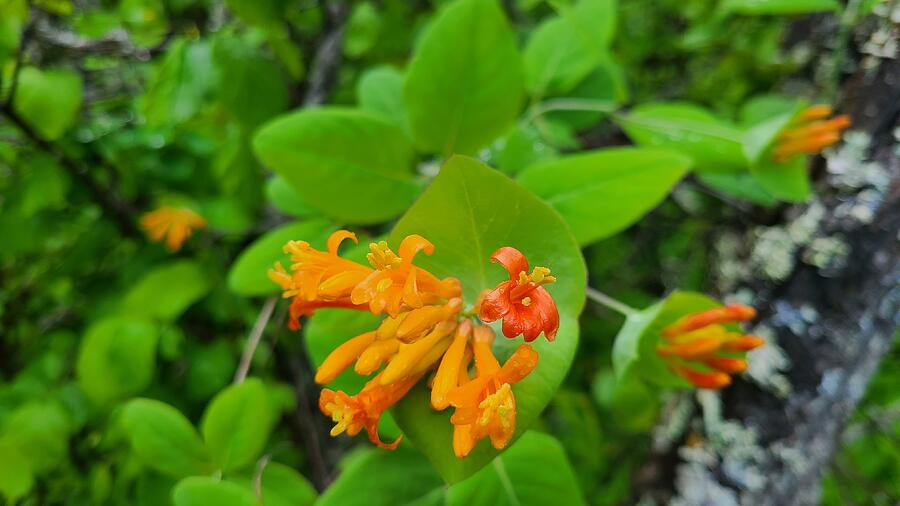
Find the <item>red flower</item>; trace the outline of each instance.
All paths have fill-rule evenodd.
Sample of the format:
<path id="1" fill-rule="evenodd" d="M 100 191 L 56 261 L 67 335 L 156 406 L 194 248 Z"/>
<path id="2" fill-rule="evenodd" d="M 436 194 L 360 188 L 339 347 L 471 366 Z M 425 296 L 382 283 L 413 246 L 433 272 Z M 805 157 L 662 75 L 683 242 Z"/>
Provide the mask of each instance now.
<path id="1" fill-rule="evenodd" d="M 492 322 L 502 318 L 502 332 L 508 338 L 514 338 L 524 334 L 525 342 L 532 342 L 543 332 L 548 341 L 554 340 L 559 326 L 559 314 L 555 303 L 549 292 L 541 286 L 556 281 L 555 277 L 549 275 L 551 270 L 543 267 L 535 267 L 532 273 L 528 274 L 529 265 L 524 255 L 513 247 L 501 247 L 491 256 L 491 260 L 500 264 L 509 272 L 510 280 L 502 282 L 484 296 L 480 304 L 479 317 L 483 322 Z"/>

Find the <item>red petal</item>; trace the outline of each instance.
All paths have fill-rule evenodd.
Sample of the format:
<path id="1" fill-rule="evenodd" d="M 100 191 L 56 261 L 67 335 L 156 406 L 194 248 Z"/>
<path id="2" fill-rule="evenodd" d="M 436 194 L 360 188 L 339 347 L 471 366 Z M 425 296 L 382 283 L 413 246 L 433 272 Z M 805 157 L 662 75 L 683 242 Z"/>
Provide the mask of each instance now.
<path id="1" fill-rule="evenodd" d="M 495 251 L 491 257 L 491 261 L 502 264 L 501 265 L 506 269 L 510 276 L 510 280 L 517 280 L 519 273 L 523 271 L 527 273 L 529 266 L 526 258 L 520 251 L 514 248 L 506 246 Z"/>
<path id="2" fill-rule="evenodd" d="M 486 294 L 481 303 L 479 314 L 479 318 L 485 322 L 492 322 L 503 318 L 510 310 L 512 306 L 509 295 L 509 291 L 512 285 L 510 281 L 500 282 L 494 290 Z"/>

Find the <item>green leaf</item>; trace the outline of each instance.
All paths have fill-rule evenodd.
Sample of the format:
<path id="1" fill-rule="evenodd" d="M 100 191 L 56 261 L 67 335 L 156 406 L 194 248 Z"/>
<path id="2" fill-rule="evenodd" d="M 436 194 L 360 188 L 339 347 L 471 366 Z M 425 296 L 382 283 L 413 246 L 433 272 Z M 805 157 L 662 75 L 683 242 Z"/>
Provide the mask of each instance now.
<path id="1" fill-rule="evenodd" d="M 289 240 L 305 240 L 315 247 L 323 249 L 328 236 L 334 231 L 334 226 L 329 222 L 321 219 L 290 223 L 270 231 L 256 240 L 240 254 L 230 269 L 228 275 L 228 285 L 231 290 L 239 295 L 252 296 L 271 294 L 280 291 L 280 287 L 269 279 L 267 274 L 268 270 L 273 268 L 276 261 L 280 261 L 287 269 L 290 264 L 290 258 L 282 249 Z"/>
<path id="2" fill-rule="evenodd" d="M 139 393 L 151 383 L 155 368 L 158 333 L 157 328 L 146 320 L 134 318 L 112 317 L 95 323 L 89 327 L 81 344 L 76 369 L 79 385 L 90 400 L 99 405 L 103 405 Z"/>
<path id="3" fill-rule="evenodd" d="M 226 0 L 227 8 L 244 22 L 248 24 L 268 29 L 275 27 L 282 23 L 286 2 L 283 0 Z"/>
<path id="4" fill-rule="evenodd" d="M 563 94 L 570 91 L 608 57 L 608 48 L 615 26 L 615 1 L 605 0 L 582 0 L 574 6 L 563 8 L 560 15 L 547 18 L 534 30 L 525 47 L 523 55 L 526 87 L 534 98 Z"/>
<path id="5" fill-rule="evenodd" d="M 307 203 L 340 222 L 364 224 L 383 222 L 398 215 L 408 206 L 418 192 L 411 169 L 413 151 L 401 129 L 378 116 L 364 111 L 330 107 L 315 109 L 304 109 L 270 121 L 257 132 L 253 142 L 256 155 L 268 167 L 286 179 Z"/>
<path id="6" fill-rule="evenodd" d="M 270 203 L 281 212 L 298 217 L 304 217 L 313 216 L 317 214 L 316 210 L 308 204 L 298 192 L 281 176 L 274 176 L 266 182 L 265 190 L 266 196 Z"/>
<path id="7" fill-rule="evenodd" d="M 218 468 L 226 472 L 248 465 L 256 459 L 264 447 L 274 422 L 273 410 L 269 403 L 265 386 L 259 379 L 249 378 L 240 384 L 230 386 L 218 394 L 206 409 L 201 426 L 203 436 Z"/>
<path id="8" fill-rule="evenodd" d="M 576 130 L 583 130 L 594 126 L 607 115 L 607 111 L 590 110 L 590 105 L 607 104 L 611 108 L 628 100 L 628 91 L 623 68 L 607 54 L 594 70 L 569 92 L 563 97 L 551 100 L 557 102 L 569 102 L 576 105 L 582 103 L 587 106 L 584 110 L 563 110 L 551 111 L 545 114 L 544 118 L 564 123 Z"/>
<path id="9" fill-rule="evenodd" d="M 288 101 L 288 91 L 279 68 L 273 61 L 263 56 L 258 49 L 249 42 L 230 35 L 215 38 L 212 50 L 212 56 L 217 72 L 218 81 L 216 89 L 220 103 L 233 113 L 247 129 L 252 129 L 286 108 Z"/>
<path id="10" fill-rule="evenodd" d="M 403 446 L 394 451 L 368 450 L 346 466 L 338 477 L 322 494 L 315 506 L 394 506 L 398 505 L 437 506 L 443 504 L 443 499 L 445 487 L 440 478 L 422 455 Z"/>
<path id="11" fill-rule="evenodd" d="M 173 490 L 173 499 L 175 506 L 259 506 L 256 497 L 251 490 L 236 484 L 207 477 L 188 477 L 179 482 Z"/>
<path id="12" fill-rule="evenodd" d="M 179 39 L 170 44 L 163 59 L 158 65 L 144 95 L 140 100 L 139 104 L 148 124 L 153 127 L 162 127 L 180 124 L 194 116 L 199 111 L 204 99 L 210 90 L 214 74 L 210 46 L 207 42 L 189 42 Z"/>
<path id="13" fill-rule="evenodd" d="M 695 172 L 738 172 L 746 169 L 748 164 L 742 151 L 743 132 L 736 127 L 716 117 L 701 107 L 687 103 L 653 103 L 639 105 L 626 114 L 617 115 L 614 118 L 637 145 L 662 147 L 679 151 L 693 158 Z"/>
<path id="14" fill-rule="evenodd" d="M 167 404 L 156 400 L 140 398 L 131 401 L 126 405 L 122 413 L 123 423 L 133 450 L 143 464 L 165 474 L 178 478 L 194 475 L 207 474 L 213 470 L 208 451 L 190 422 L 175 408 Z"/>
<path id="15" fill-rule="evenodd" d="M 517 49 L 515 36 L 495 0 L 457 0 L 439 13 L 422 37 L 408 68 L 404 96 L 413 138 L 422 150 L 447 155 L 454 153 L 471 154 L 501 135 L 512 125 L 519 112 L 523 95 L 523 78 L 521 60 Z"/>
<path id="16" fill-rule="evenodd" d="M 2 427 L 5 441 L 19 450 L 22 458 L 26 461 L 30 470 L 38 475 L 58 467 L 68 460 L 69 444 L 69 436 L 72 429 L 69 417 L 61 404 L 53 401 L 44 401 L 34 400 L 21 405 L 9 415 Z"/>
<path id="17" fill-rule="evenodd" d="M 17 446 L 0 438 L 0 453 L 3 457 L 0 461 L 0 497 L 5 497 L 8 504 L 15 504 L 19 498 L 28 493 L 34 485 L 34 477 L 29 463 Z"/>
<path id="18" fill-rule="evenodd" d="M 496 157 L 498 168 L 508 175 L 516 174 L 537 162 L 555 158 L 558 153 L 553 147 L 543 142 L 538 134 L 534 129 L 525 127 L 520 125 L 513 129 L 503 142 Z"/>
<path id="19" fill-rule="evenodd" d="M 132 315 L 165 320 L 175 320 L 190 306 L 209 292 L 210 288 L 208 278 L 195 261 L 184 260 L 167 264 L 150 271 L 129 290 L 122 302 L 122 309 Z"/>
<path id="20" fill-rule="evenodd" d="M 82 102 L 82 81 L 78 73 L 63 69 L 53 69 L 43 70 L 33 67 L 25 67 L 20 70 L 13 106 L 16 113 L 41 137 L 46 140 L 54 140 L 62 136 L 76 121 Z"/>
<path id="21" fill-rule="evenodd" d="M 541 197 L 564 217 L 580 244 L 587 244 L 614 234 L 633 224 L 662 201 L 671 189 L 684 175 L 690 166 L 691 159 L 674 151 L 650 148 L 610 148 L 577 154 L 536 164 L 521 174 L 518 179 L 519 183 Z"/>
<path id="22" fill-rule="evenodd" d="M 550 435 L 529 431 L 505 452 L 487 466 L 471 477 L 450 487 L 447 493 L 447 506 L 490 506 L 499 505 L 534 506 L 579 505 L 585 504 L 573 470 L 560 443 Z M 537 472 L 537 465 L 544 471 Z"/>
<path id="23" fill-rule="evenodd" d="M 308 481 L 303 476 L 293 469 L 285 465 L 273 462 L 269 462 L 265 467 L 260 480 L 261 506 L 310 506 L 316 501 L 317 495 L 316 491 Z M 253 489 L 255 476 L 239 478 L 232 480 L 247 489 Z"/>
<path id="24" fill-rule="evenodd" d="M 736 198 L 749 201 L 762 206 L 768 207 L 774 205 L 777 201 L 774 197 L 770 195 L 754 177 L 751 173 L 725 174 L 720 174 L 708 173 L 697 175 L 700 182 L 718 191 Z"/>
<path id="25" fill-rule="evenodd" d="M 777 139 L 780 134 L 803 109 L 804 103 L 795 103 L 790 109 L 765 121 L 757 123 L 744 134 L 743 147 L 746 158 L 751 161 L 750 172 L 761 188 L 775 198 L 791 202 L 804 202 L 810 195 L 810 187 L 807 169 L 807 156 L 795 156 L 786 162 L 775 162 L 772 152 Z"/>
<path id="26" fill-rule="evenodd" d="M 661 330 L 685 315 L 719 306 L 718 302 L 702 294 L 690 292 L 675 292 L 649 308 L 630 314 L 615 339 L 612 358 L 617 380 L 622 381 L 639 378 L 656 385 L 690 387 L 689 383 L 669 370 L 665 362 L 656 352 Z"/>
<path id="27" fill-rule="evenodd" d="M 841 4 L 836 0 L 725 0 L 718 8 L 723 11 L 751 15 L 764 15 L 768 14 L 775 15 L 798 14 L 827 11 L 836 12 L 841 9 Z"/>
<path id="28" fill-rule="evenodd" d="M 405 79 L 403 73 L 390 66 L 379 66 L 370 69 L 363 73 L 357 84 L 356 91 L 357 101 L 361 109 L 380 115 L 394 123 L 405 128 L 407 115 L 405 105 L 403 101 L 403 90 Z"/>
<path id="29" fill-rule="evenodd" d="M 377 41 L 381 28 L 381 18 L 378 12 L 370 2 L 363 2 L 354 6 L 347 22 L 343 44 L 343 53 L 350 58 L 357 58 L 364 55 L 371 50 Z"/>
<path id="30" fill-rule="evenodd" d="M 559 332 L 554 343 L 541 338 L 532 344 L 540 354 L 540 360 L 535 370 L 521 382 L 513 386 L 517 402 L 517 434 L 521 434 L 532 424 L 558 387 L 571 364 L 578 342 L 578 316 L 584 303 L 585 266 L 576 242 L 559 215 L 539 199 L 498 172 L 473 159 L 456 155 L 449 160 L 431 186 L 399 222 L 391 234 L 389 244 L 398 244 L 405 235 L 420 234 L 436 245 L 433 256 L 418 256 L 417 263 L 440 277 L 455 276 L 461 280 L 466 302 L 472 304 L 483 289 L 492 288 L 508 275 L 502 268 L 490 262 L 489 256 L 501 246 L 512 246 L 523 252 L 531 264 L 549 267 L 558 280 L 547 287 L 557 303 L 561 320 Z M 486 441 L 481 441 L 466 459 L 457 459 L 452 450 L 452 426 L 449 421 L 451 409 L 440 413 L 431 410 L 428 390 L 420 384 L 393 409 L 395 419 L 408 437 L 429 459 L 449 483 L 457 482 L 474 473 L 499 453 Z M 494 346 L 500 360 L 504 361 L 522 341 L 503 338 L 500 334 Z M 448 219 L 448 210 L 454 210 L 453 219 Z"/>

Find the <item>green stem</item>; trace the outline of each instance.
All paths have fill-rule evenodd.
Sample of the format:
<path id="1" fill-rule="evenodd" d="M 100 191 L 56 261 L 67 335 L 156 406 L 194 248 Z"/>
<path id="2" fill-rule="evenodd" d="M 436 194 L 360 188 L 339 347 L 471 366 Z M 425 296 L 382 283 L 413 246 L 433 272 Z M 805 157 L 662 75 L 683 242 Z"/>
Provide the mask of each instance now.
<path id="1" fill-rule="evenodd" d="M 587 298 L 627 317 L 633 315 L 639 311 L 591 287 L 586 287 L 586 291 L 585 293 Z"/>
<path id="2" fill-rule="evenodd" d="M 559 99 L 552 99 L 535 105 L 530 108 L 525 120 L 528 123 L 533 123 L 535 119 L 544 114 L 556 111 L 588 111 L 608 113 L 615 112 L 619 107 L 613 102 L 600 100 L 569 98 L 561 98 Z"/>

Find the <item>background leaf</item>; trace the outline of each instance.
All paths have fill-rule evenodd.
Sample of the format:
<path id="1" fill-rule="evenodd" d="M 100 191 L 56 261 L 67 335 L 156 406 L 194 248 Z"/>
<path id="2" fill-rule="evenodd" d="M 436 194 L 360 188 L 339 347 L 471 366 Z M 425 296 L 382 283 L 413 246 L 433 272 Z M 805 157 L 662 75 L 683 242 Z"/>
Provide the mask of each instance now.
<path id="1" fill-rule="evenodd" d="M 19 73 L 13 108 L 44 140 L 53 140 L 59 138 L 72 126 L 76 119 L 82 102 L 82 82 L 80 76 L 75 72 L 63 69 L 53 69 L 43 70 L 33 67 L 24 67 Z"/>
<path id="2" fill-rule="evenodd" d="M 499 247 L 509 245 L 521 250 L 532 265 L 549 266 L 559 281 L 547 287 L 557 303 L 561 318 L 560 330 L 554 343 L 541 338 L 532 344 L 541 355 L 535 370 L 521 382 L 513 386 L 517 401 L 517 433 L 521 434 L 535 419 L 548 402 L 569 368 L 577 346 L 578 334 L 577 316 L 583 305 L 585 269 L 581 254 L 567 227 L 556 213 L 536 197 L 501 174 L 473 159 L 457 156 L 449 160 L 431 186 L 398 223 L 390 236 L 389 244 L 397 245 L 406 234 L 420 234 L 435 244 L 435 251 L 432 257 L 420 255 L 415 262 L 440 277 L 455 276 L 461 280 L 467 304 L 473 303 L 481 290 L 493 287 L 508 275 L 501 267 L 490 263 L 489 257 Z M 392 411 L 403 432 L 429 459 L 450 484 L 470 475 L 488 463 L 497 453 L 486 441 L 481 441 L 466 459 L 457 459 L 452 450 L 452 426 L 449 421 L 451 409 L 440 413 L 431 410 L 427 389 L 419 384 Z M 506 339 L 498 332 L 495 348 L 502 362 L 522 341 Z M 448 209 L 458 209 L 457 220 L 444 219 Z"/>
<path id="3" fill-rule="evenodd" d="M 436 506 L 442 504 L 445 487 L 441 479 L 423 456 L 404 445 L 393 452 L 386 452 L 375 449 L 365 450 L 343 469 L 340 475 L 322 494 L 315 506 L 393 506 L 401 504 L 423 506 Z"/>
<path id="4" fill-rule="evenodd" d="M 471 154 L 502 134 L 511 127 L 519 111 L 523 94 L 522 66 L 514 34 L 495 0 L 457 0 L 440 13 L 422 37 L 407 70 L 404 98 L 413 137 L 418 147 L 425 151 L 447 155 L 454 153 Z"/>
<path id="5" fill-rule="evenodd" d="M 345 223 L 378 223 L 396 216 L 406 208 L 418 192 L 411 170 L 412 148 L 400 128 L 374 114 L 358 110 L 338 108 L 303 109 L 265 124 L 257 133 L 253 142 L 256 154 L 265 165 L 286 179 L 307 202 L 328 216 Z"/>
<path id="6" fill-rule="evenodd" d="M 536 164 L 518 176 L 518 182 L 542 198 L 562 215 L 580 244 L 586 244 L 609 236 L 624 229 L 641 218 L 661 201 L 688 170 L 691 160 L 677 152 L 648 148 L 610 148 L 568 156 Z"/>
<path id="7" fill-rule="evenodd" d="M 240 384 L 229 386 L 218 394 L 207 408 L 202 421 L 201 428 L 204 439 L 218 468 L 226 472 L 252 463 L 263 449 L 268 438 L 274 422 L 273 410 L 269 403 L 265 387 L 261 381 L 255 378 L 249 378 Z"/>
<path id="8" fill-rule="evenodd" d="M 158 334 L 156 327 L 148 321 L 134 318 L 112 317 L 95 323 L 89 327 L 81 344 L 76 368 L 79 384 L 89 399 L 101 405 L 139 393 L 147 387 L 153 378 L 156 362 L 156 349 Z"/>
<path id="9" fill-rule="evenodd" d="M 398 125 L 402 125 L 406 129 L 407 114 L 403 98 L 403 90 L 405 79 L 403 73 L 390 66 L 379 66 L 367 70 L 360 78 L 357 84 L 356 91 L 357 101 L 361 109 L 378 114 Z"/>
<path id="10" fill-rule="evenodd" d="M 285 268 L 289 268 L 290 256 L 283 252 L 284 245 L 290 240 L 305 240 L 315 247 L 323 249 L 327 238 L 335 228 L 329 221 L 318 220 L 300 221 L 283 225 L 266 233 L 255 241 L 242 252 L 231 266 L 228 275 L 228 286 L 234 292 L 242 295 L 253 296 L 277 293 L 281 288 L 269 279 L 267 273 L 269 269 L 273 268 L 276 261 L 281 261 Z"/>
<path id="11" fill-rule="evenodd" d="M 128 291 L 122 303 L 123 310 L 131 315 L 168 320 L 174 320 L 190 306 L 205 295 L 210 289 L 208 276 L 203 273 L 199 265 L 194 261 L 184 260 L 160 266 L 145 275 Z"/>
<path id="12" fill-rule="evenodd" d="M 273 462 L 269 462 L 262 471 L 260 482 L 261 506 L 310 506 L 317 500 L 317 492 L 308 481 L 300 473 L 285 465 Z M 235 482 L 248 489 L 254 489 L 255 475 L 245 479 L 234 479 Z"/>
<path id="13" fill-rule="evenodd" d="M 193 426 L 176 408 L 159 401 L 139 398 L 131 401 L 126 405 L 122 413 L 123 423 L 132 447 L 143 464 L 160 472 L 177 478 L 208 473 L 213 470 L 208 452 Z"/>
<path id="14" fill-rule="evenodd" d="M 189 477 L 178 483 L 173 492 L 173 498 L 175 506 L 259 506 L 256 497 L 251 490 L 226 481 L 220 481 L 206 477 Z"/>

